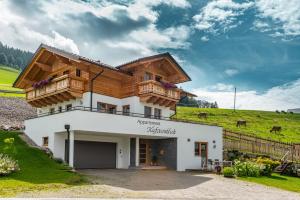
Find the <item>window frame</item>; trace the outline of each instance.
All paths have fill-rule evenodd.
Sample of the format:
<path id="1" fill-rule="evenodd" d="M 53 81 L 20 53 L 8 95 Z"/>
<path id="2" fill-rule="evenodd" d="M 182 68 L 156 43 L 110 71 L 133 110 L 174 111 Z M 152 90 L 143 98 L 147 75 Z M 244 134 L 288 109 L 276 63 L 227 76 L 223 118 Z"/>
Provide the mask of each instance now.
<path id="1" fill-rule="evenodd" d="M 161 116 L 162 110 L 163 109 L 155 108 L 154 109 L 154 118 L 157 119 L 161 119 L 162 115 Z M 157 112 L 158 112 L 158 113 L 157 114 Z"/>
<path id="2" fill-rule="evenodd" d="M 68 111 L 72 110 L 72 104 L 67 104 L 65 107 L 66 111 Z"/>
<path id="3" fill-rule="evenodd" d="M 42 138 L 42 146 L 44 147 L 48 147 L 49 143 L 49 137 L 47 136 L 43 137 Z"/>
<path id="4" fill-rule="evenodd" d="M 153 74 L 149 72 L 145 72 L 144 74 L 143 81 L 146 81 L 153 80 Z"/>
<path id="5" fill-rule="evenodd" d="M 123 115 L 129 115 L 130 113 L 130 105 L 123 105 L 122 107 L 122 111 Z"/>
<path id="6" fill-rule="evenodd" d="M 152 107 L 148 106 L 144 106 L 144 117 L 147 118 L 151 118 L 152 116 Z M 147 113 L 146 114 L 146 109 L 149 109 L 150 113 L 151 114 Z"/>
<path id="7" fill-rule="evenodd" d="M 78 68 L 76 68 L 75 74 L 77 77 L 81 77 L 81 70 Z"/>

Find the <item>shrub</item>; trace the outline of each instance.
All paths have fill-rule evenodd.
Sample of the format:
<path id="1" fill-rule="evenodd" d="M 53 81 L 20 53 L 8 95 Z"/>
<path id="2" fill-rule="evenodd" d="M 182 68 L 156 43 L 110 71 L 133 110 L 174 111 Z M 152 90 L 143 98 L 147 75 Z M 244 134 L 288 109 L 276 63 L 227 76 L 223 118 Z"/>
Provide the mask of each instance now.
<path id="1" fill-rule="evenodd" d="M 239 177 L 258 177 L 260 174 L 260 166 L 254 162 L 250 161 L 240 162 L 242 161 L 235 161 L 234 166 L 234 173 Z"/>
<path id="2" fill-rule="evenodd" d="M 260 174 L 264 176 L 270 176 L 275 168 L 280 165 L 280 162 L 279 161 L 275 161 L 268 158 L 263 158 L 259 157 L 256 161 L 256 163 L 260 165 Z"/>
<path id="3" fill-rule="evenodd" d="M 10 157 L 6 155 L 2 154 L 0 154 L 0 176 L 4 176 L 16 171 L 19 171 L 19 167 L 17 161 L 16 161 Z"/>
<path id="4" fill-rule="evenodd" d="M 231 167 L 226 167 L 223 169 L 223 173 L 224 177 L 229 177 L 230 178 L 234 177 L 234 169 Z"/>
<path id="5" fill-rule="evenodd" d="M 4 152 L 9 153 L 15 152 L 14 142 L 14 138 L 6 138 L 2 141 L 5 143 L 4 147 L 3 151 L 4 149 Z"/>

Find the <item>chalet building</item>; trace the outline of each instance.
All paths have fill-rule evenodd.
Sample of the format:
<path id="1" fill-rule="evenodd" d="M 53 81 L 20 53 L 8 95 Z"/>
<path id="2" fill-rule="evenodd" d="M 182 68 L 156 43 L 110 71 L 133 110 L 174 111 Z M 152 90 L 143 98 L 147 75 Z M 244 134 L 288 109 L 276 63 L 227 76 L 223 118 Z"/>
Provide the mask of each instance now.
<path id="1" fill-rule="evenodd" d="M 26 99 L 28 103 L 37 108 L 38 116 L 25 121 L 25 132 L 36 144 L 49 148 L 53 153 L 54 157 L 65 160 L 70 166 L 76 169 L 93 168 L 128 168 L 133 167 L 140 168 L 152 166 L 162 166 L 180 171 L 191 169 L 199 169 L 207 166 L 211 160 L 222 160 L 222 131 L 221 127 L 172 120 L 172 115 L 176 114 L 176 104 L 182 97 L 192 94 L 181 89 L 175 85 L 191 80 L 189 76 L 169 53 L 165 53 L 143 58 L 115 67 L 55 48 L 41 44 L 30 62 L 14 83 L 14 87 L 24 89 L 26 93 Z"/>

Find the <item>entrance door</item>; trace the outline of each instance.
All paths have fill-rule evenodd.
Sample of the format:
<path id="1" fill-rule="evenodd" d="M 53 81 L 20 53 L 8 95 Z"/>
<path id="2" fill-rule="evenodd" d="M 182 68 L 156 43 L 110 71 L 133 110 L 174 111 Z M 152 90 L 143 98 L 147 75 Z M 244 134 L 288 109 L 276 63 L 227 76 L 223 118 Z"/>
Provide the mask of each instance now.
<path id="1" fill-rule="evenodd" d="M 208 147 L 207 149 L 208 143 L 202 143 L 201 141 L 200 145 L 200 149 L 201 163 L 202 167 L 204 168 L 208 167 L 207 166 L 208 157 L 207 159 L 208 156 Z"/>
<path id="2" fill-rule="evenodd" d="M 139 143 L 139 164 L 142 165 L 148 165 L 150 163 L 149 158 L 150 151 L 149 150 L 149 141 L 147 140 L 141 139 Z"/>

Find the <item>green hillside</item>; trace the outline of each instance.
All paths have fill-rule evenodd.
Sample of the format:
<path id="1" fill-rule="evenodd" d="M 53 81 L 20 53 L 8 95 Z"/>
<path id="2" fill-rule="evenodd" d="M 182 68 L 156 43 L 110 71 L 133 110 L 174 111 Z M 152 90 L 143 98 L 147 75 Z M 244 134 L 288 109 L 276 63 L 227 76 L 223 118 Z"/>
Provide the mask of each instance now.
<path id="1" fill-rule="evenodd" d="M 200 108 L 181 107 L 177 107 L 177 118 L 182 119 L 196 121 L 201 122 L 207 124 L 216 124 L 223 127 L 228 130 L 249 134 L 269 139 L 273 139 L 284 142 L 289 142 L 300 143 L 300 114 L 296 114 L 286 113 L 288 114 L 281 113 L 261 111 L 238 110 L 235 112 L 229 109 Z M 247 121 L 247 127 L 236 127 L 236 123 L 238 119 L 242 119 Z M 276 125 L 281 126 L 282 130 L 281 133 L 270 133 L 271 128 Z M 197 114 L 200 112 L 206 112 L 208 115 L 207 119 L 199 119 Z"/>
<path id="2" fill-rule="evenodd" d="M 7 176 L 0 176 L 0 197 L 10 197 L 14 196 L 19 193 L 31 191 L 50 190 L 54 190 L 60 188 L 64 188 L 69 187 L 73 185 L 82 183 L 83 180 L 81 176 L 75 173 L 69 171 L 69 168 L 64 165 L 58 163 L 48 157 L 45 153 L 38 149 L 30 147 L 24 142 L 20 138 L 16 132 L 12 132 L 0 131 L 0 153 L 4 152 L 13 158 L 17 160 L 20 168 L 20 171 Z M 13 149 L 7 150 L 7 146 L 3 141 L 7 138 L 14 138 Z"/>
<path id="3" fill-rule="evenodd" d="M 17 70 L 9 67 L 4 66 L 0 66 L 0 90 L 15 91 L 23 91 L 12 87 L 13 82 L 15 81 L 17 77 L 20 72 L 20 71 Z M 26 95 L 22 94 L 10 93 L 6 93 L 0 92 L 0 96 L 9 97 L 23 97 Z"/>

